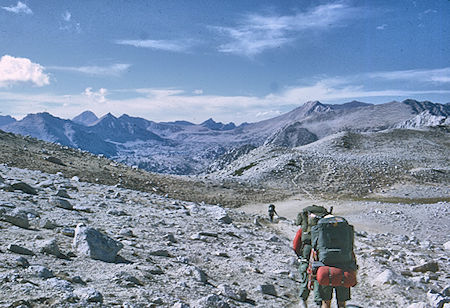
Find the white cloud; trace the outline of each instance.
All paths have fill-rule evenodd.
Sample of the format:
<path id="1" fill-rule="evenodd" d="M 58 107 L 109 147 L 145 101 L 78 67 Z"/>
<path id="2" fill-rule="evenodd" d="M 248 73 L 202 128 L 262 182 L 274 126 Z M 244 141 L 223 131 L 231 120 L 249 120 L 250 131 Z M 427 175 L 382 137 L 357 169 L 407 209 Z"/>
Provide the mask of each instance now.
<path id="1" fill-rule="evenodd" d="M 446 83 L 450 83 L 450 67 L 439 69 L 433 69 L 429 70 L 425 69 L 421 70 L 404 70 L 396 71 L 378 72 L 367 74 L 371 78 L 376 78 L 388 80 L 403 80 L 421 82 Z"/>
<path id="2" fill-rule="evenodd" d="M 84 95 L 89 98 L 96 102 L 100 103 L 104 103 L 107 102 L 106 96 L 108 92 L 105 88 L 101 88 L 97 91 L 92 91 L 92 89 L 91 87 L 87 87 L 83 93 L 83 95 Z"/>
<path id="3" fill-rule="evenodd" d="M 33 11 L 25 4 L 20 1 L 19 0 L 16 6 L 8 7 L 3 7 L 1 8 L 5 10 L 16 14 L 24 13 L 25 14 L 33 14 Z"/>
<path id="4" fill-rule="evenodd" d="M 378 26 L 375 28 L 378 30 L 385 30 L 387 26 L 387 24 L 383 24 Z"/>
<path id="5" fill-rule="evenodd" d="M 197 89 L 193 91 L 193 94 L 200 95 L 201 95 L 205 92 L 201 89 Z"/>
<path id="6" fill-rule="evenodd" d="M 62 66 L 48 66 L 47 69 L 51 70 L 55 70 L 75 72 L 91 75 L 106 76 L 119 76 L 132 66 L 129 64 L 124 64 L 118 63 L 120 64 L 115 64 L 108 66 L 82 66 L 78 67 Z"/>
<path id="7" fill-rule="evenodd" d="M 71 13 L 69 11 L 65 11 L 62 15 L 63 20 L 67 22 L 70 22 L 71 18 Z"/>
<path id="8" fill-rule="evenodd" d="M 31 82 L 38 86 L 43 86 L 49 84 L 49 76 L 44 73 L 44 69 L 41 65 L 32 62 L 26 58 L 18 58 L 7 55 L 4 55 L 0 60 L 0 87 L 5 86 L 11 85 L 20 82 Z"/>
<path id="9" fill-rule="evenodd" d="M 61 16 L 62 20 L 60 23 L 59 29 L 63 31 L 74 33 L 81 33 L 81 24 L 72 18 L 72 15 L 70 11 L 66 10 Z"/>
<path id="10" fill-rule="evenodd" d="M 236 123 L 258 121 L 276 116 L 281 113 L 286 112 L 310 100 L 317 100 L 327 103 L 343 103 L 354 99 L 372 102 L 387 102 L 393 100 L 402 100 L 407 98 L 426 99 L 440 98 L 445 103 L 450 92 L 450 87 L 443 88 L 442 83 L 437 84 L 429 83 L 427 88 L 417 87 L 413 90 L 408 90 L 402 87 L 404 82 L 395 83 L 386 78 L 377 80 L 376 84 L 384 83 L 379 88 L 373 88 L 374 78 L 388 77 L 403 78 L 404 72 L 417 72 L 414 70 L 396 72 L 370 73 L 351 76 L 318 79 L 310 84 L 299 84 L 288 87 L 281 91 L 263 96 L 249 96 L 193 95 L 192 91 L 187 92 L 176 88 L 148 88 L 113 90 L 87 88 L 81 93 L 70 95 L 40 94 L 20 94 L 0 91 L 0 103 L 3 113 L 16 116 L 32 112 L 48 111 L 55 115 L 70 118 L 86 110 L 91 110 L 97 114 L 104 114 L 110 112 L 117 115 L 127 114 L 157 121 L 188 120 L 198 124 L 211 117 L 218 121 L 227 122 L 232 121 Z M 445 69 L 431 71 L 440 71 Z"/>
<path id="11" fill-rule="evenodd" d="M 428 9 L 424 11 L 423 14 L 429 14 L 434 13 L 432 14 L 437 13 L 437 10 L 433 9 L 432 9 Z"/>
<path id="12" fill-rule="evenodd" d="M 161 50 L 169 51 L 174 52 L 183 52 L 187 51 L 190 47 L 190 43 L 186 41 L 162 40 L 116 40 L 115 43 L 121 45 L 127 45 L 136 47 L 141 48 L 145 48 Z"/>
<path id="13" fill-rule="evenodd" d="M 351 7 L 342 2 L 316 6 L 304 12 L 300 12 L 294 15 L 274 16 L 265 16 L 254 14 L 247 16 L 245 20 L 235 27 L 213 27 L 211 28 L 229 37 L 231 41 L 219 46 L 219 51 L 223 52 L 249 56 L 258 54 L 268 49 L 272 49 L 287 44 L 296 39 L 299 33 L 311 30 L 324 30 L 339 25 L 346 19 L 353 19 L 357 17 L 359 9 Z"/>

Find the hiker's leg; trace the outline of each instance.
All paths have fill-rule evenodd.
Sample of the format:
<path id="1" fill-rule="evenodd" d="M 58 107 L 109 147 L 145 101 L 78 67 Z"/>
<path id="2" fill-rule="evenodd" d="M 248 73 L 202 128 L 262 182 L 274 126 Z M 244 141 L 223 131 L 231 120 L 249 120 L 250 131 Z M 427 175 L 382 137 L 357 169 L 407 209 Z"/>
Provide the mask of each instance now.
<path id="1" fill-rule="evenodd" d="M 308 261 L 307 261 L 303 259 L 300 262 L 299 270 L 300 274 L 300 297 L 306 302 L 309 295 L 310 291 L 308 288 L 308 282 L 309 278 L 307 273 Z"/>
<path id="2" fill-rule="evenodd" d="M 331 300 L 326 300 L 328 301 L 322 301 L 322 305 L 321 308 L 331 308 Z"/>
<path id="3" fill-rule="evenodd" d="M 315 302 L 317 306 L 321 306 L 322 300 L 320 296 L 319 289 L 319 285 L 316 279 L 314 282 L 314 287 L 313 291 L 314 297 L 314 302 Z"/>
<path id="4" fill-rule="evenodd" d="M 333 287 L 329 286 L 326 286 L 318 285 L 319 294 L 320 298 L 322 301 L 322 308 L 330 308 L 331 306 L 331 302 L 333 290 Z"/>
<path id="5" fill-rule="evenodd" d="M 336 298 L 338 303 L 338 307 L 340 308 L 342 307 L 346 307 L 346 301 L 350 300 L 351 296 L 350 295 L 350 288 L 342 287 L 336 287 Z"/>
<path id="6" fill-rule="evenodd" d="M 299 273 L 300 271 L 300 297 L 306 302 L 308 297 L 310 293 L 310 291 L 308 288 L 308 283 L 309 279 L 308 275 L 307 270 L 309 263 L 309 255 L 311 251 L 311 245 L 305 244 L 302 249 L 302 257 L 300 260 Z"/>

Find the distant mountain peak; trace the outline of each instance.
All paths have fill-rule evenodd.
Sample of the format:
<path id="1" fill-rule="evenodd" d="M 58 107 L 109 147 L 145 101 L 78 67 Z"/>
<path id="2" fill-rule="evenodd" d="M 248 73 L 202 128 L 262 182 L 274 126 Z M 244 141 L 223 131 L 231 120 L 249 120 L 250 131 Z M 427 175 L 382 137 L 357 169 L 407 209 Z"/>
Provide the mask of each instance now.
<path id="1" fill-rule="evenodd" d="M 316 100 L 317 101 L 306 101 L 308 102 L 304 103 L 304 107 L 311 108 L 313 108 L 317 106 L 324 106 L 321 102 Z"/>
<path id="2" fill-rule="evenodd" d="M 353 101 L 342 104 L 331 104 L 327 106 L 329 106 L 333 109 L 337 110 L 338 109 L 350 109 L 364 107 L 373 106 L 373 104 L 363 102 L 355 100 L 353 100 Z"/>
<path id="3" fill-rule="evenodd" d="M 309 101 L 305 103 L 303 107 L 304 113 L 306 115 L 310 115 L 314 113 L 320 113 L 329 111 L 331 108 L 329 106 L 325 105 L 318 101 Z"/>
<path id="4" fill-rule="evenodd" d="M 227 130 L 231 130 L 237 127 L 236 126 L 232 121 L 227 124 L 223 124 L 222 122 L 216 122 L 211 118 L 210 118 L 199 125 L 206 127 L 212 130 L 216 130 L 220 131 Z"/>
<path id="5" fill-rule="evenodd" d="M 0 126 L 7 125 L 13 123 L 17 121 L 16 119 L 8 115 L 6 116 L 1 116 L 0 114 Z"/>
<path id="6" fill-rule="evenodd" d="M 78 124 L 85 125 L 83 126 L 88 126 L 93 125 L 97 120 L 98 122 L 98 117 L 93 112 L 88 110 L 89 111 L 85 111 L 80 114 L 72 119 L 72 121 Z"/>

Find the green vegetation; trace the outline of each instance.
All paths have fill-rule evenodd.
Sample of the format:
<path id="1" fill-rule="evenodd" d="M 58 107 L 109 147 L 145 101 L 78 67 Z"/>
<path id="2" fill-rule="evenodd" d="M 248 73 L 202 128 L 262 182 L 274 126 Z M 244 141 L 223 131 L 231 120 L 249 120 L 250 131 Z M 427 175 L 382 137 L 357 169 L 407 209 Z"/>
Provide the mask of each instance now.
<path id="1" fill-rule="evenodd" d="M 257 163 L 253 162 L 252 163 L 235 171 L 233 174 L 233 176 L 240 176 L 242 175 L 244 171 L 248 170 L 257 165 Z"/>

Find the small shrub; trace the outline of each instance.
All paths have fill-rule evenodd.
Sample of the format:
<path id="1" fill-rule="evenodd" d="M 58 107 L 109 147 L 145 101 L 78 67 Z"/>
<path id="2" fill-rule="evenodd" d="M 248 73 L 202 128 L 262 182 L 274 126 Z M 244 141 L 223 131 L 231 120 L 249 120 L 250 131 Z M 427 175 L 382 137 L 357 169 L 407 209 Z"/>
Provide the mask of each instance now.
<path id="1" fill-rule="evenodd" d="M 235 171 L 233 174 L 233 176 L 240 176 L 242 175 L 244 171 L 248 170 L 257 165 L 255 162 L 252 162 L 252 163 Z"/>

